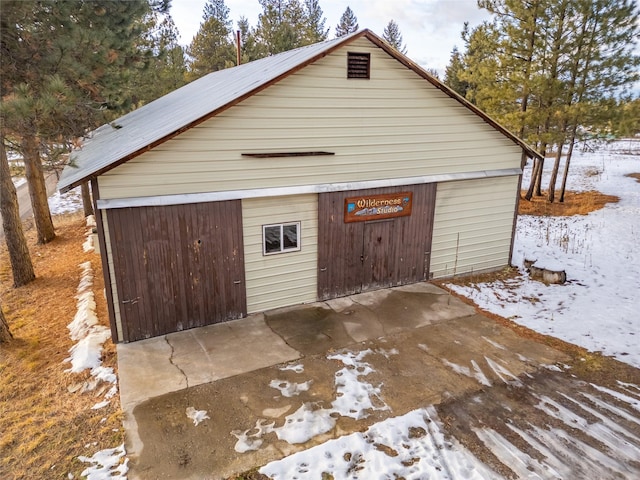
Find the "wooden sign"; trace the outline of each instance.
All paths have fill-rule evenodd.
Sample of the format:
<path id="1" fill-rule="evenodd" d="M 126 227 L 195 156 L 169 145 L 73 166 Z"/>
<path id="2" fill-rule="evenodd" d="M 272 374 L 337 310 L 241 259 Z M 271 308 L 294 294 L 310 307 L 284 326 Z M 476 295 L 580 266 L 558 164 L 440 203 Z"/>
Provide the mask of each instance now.
<path id="1" fill-rule="evenodd" d="M 411 215 L 412 201 L 412 192 L 400 192 L 400 193 L 372 195 L 346 198 L 345 201 L 344 219 L 345 223 L 377 220 Z"/>

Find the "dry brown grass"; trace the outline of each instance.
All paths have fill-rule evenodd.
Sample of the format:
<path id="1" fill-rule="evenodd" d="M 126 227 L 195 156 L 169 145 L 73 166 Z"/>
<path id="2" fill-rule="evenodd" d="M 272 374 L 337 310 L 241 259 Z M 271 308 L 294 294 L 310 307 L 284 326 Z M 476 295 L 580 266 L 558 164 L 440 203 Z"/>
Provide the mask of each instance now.
<path id="1" fill-rule="evenodd" d="M 640 173 L 632 173 L 625 175 L 628 177 L 633 178 L 638 182 L 640 183 Z"/>
<path id="2" fill-rule="evenodd" d="M 520 199 L 518 213 L 522 215 L 549 216 L 562 216 L 585 215 L 593 211 L 601 209 L 608 203 L 615 203 L 619 201 L 618 197 L 609 195 L 605 195 L 597 191 L 577 192 L 566 192 L 563 204 L 558 201 L 559 196 L 554 203 L 549 203 L 547 199 L 547 194 L 543 191 L 543 196 L 539 197 L 534 196 L 531 201 L 527 201 L 524 197 L 526 192 L 522 191 Z"/>
<path id="3" fill-rule="evenodd" d="M 70 363 L 63 363 L 72 344 L 66 325 L 73 319 L 76 309 L 75 295 L 80 276 L 79 264 L 90 259 L 95 273 L 94 288 L 98 317 L 107 324 L 106 304 L 102 294 L 103 284 L 100 262 L 97 255 L 84 253 L 82 249 L 86 228 L 82 216 L 60 216 L 54 219 L 58 237 L 48 245 L 35 245 L 35 231 L 29 229 L 27 236 L 37 278 L 30 284 L 17 289 L 13 289 L 10 266 L 4 242 L 0 248 L 0 299 L 15 341 L 0 347 L 0 479 L 44 479 L 67 478 L 70 472 L 77 478 L 88 465 L 77 460 L 78 455 L 92 456 L 99 449 L 117 447 L 123 440 L 121 414 L 117 398 L 111 399 L 111 405 L 99 410 L 91 410 L 91 406 L 101 400 L 92 392 L 82 394 L 69 392 L 67 388 L 88 376 L 66 373 Z M 106 343 L 103 365 L 115 367 L 115 348 L 111 342 Z"/>

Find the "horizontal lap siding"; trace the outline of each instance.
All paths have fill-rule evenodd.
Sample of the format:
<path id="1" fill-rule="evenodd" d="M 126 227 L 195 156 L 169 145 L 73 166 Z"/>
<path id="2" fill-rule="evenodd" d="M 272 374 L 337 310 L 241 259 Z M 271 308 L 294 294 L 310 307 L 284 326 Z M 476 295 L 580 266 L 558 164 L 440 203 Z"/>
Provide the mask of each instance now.
<path id="1" fill-rule="evenodd" d="M 450 98 L 365 39 L 360 39 L 273 85 L 215 117 L 193 128 L 101 176 L 99 182 L 102 199 L 305 185 L 408 177 L 437 174 L 470 172 L 519 167 L 520 148 L 456 101 Z M 371 52 L 371 80 L 346 79 L 346 56 L 348 51 Z M 280 158 L 242 158 L 241 153 L 300 151 L 333 151 L 335 156 Z"/>
<path id="2" fill-rule="evenodd" d="M 433 239 L 432 246 L 431 274 L 436 278 L 450 276 L 463 273 L 498 268 L 508 265 L 518 180 L 518 176 L 488 179 L 463 181 L 439 184 L 437 188 Z"/>
<path id="3" fill-rule="evenodd" d="M 312 302 L 316 300 L 317 282 L 317 195 L 300 195 L 288 197 L 276 197 L 242 200 L 245 259 L 245 272 L 247 295 L 247 312 L 252 313 L 289 305 Z M 291 222 L 301 221 L 301 251 L 264 256 L 262 248 L 262 225 Z"/>

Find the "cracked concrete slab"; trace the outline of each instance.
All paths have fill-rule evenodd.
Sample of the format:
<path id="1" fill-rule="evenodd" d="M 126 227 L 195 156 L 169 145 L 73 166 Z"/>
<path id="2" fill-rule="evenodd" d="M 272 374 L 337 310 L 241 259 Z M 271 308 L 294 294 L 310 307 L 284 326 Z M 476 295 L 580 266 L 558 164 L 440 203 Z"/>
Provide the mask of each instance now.
<path id="1" fill-rule="evenodd" d="M 118 364 L 122 408 L 125 412 L 130 411 L 138 404 L 153 397 L 229 377 L 242 373 L 293 360 L 300 358 L 301 354 L 290 347 L 266 325 L 263 314 L 256 314 L 241 320 L 227 322 L 189 330 L 127 344 L 117 344 Z"/>
<path id="2" fill-rule="evenodd" d="M 127 451 L 134 457 L 142 451 L 143 445 L 138 433 L 138 424 L 132 412 L 136 406 L 152 398 L 281 363 L 300 358 L 301 354 L 290 347 L 266 325 L 262 313 L 240 320 L 232 321 L 131 343 L 117 345 L 119 379 L 121 404 L 124 415 L 123 422 L 127 439 Z"/>
<path id="3" fill-rule="evenodd" d="M 122 409 L 127 412 L 143 401 L 171 391 L 179 390 L 187 386 L 184 376 L 178 369 L 171 365 L 172 348 L 165 337 L 157 337 L 133 343 L 117 345 L 119 384 Z"/>
<path id="4" fill-rule="evenodd" d="M 259 433 L 261 424 L 283 427 L 287 421 L 285 416 L 306 405 L 328 409 L 338 397 L 336 382 L 344 365 L 325 353 L 306 355 L 294 363 L 299 369 L 276 365 L 152 399 L 139 405 L 134 411 L 145 447 L 138 458 L 131 458 L 130 479 L 226 479 L 252 468 L 351 433 L 365 430 L 372 425 L 390 417 L 403 415 L 418 407 L 476 394 L 490 387 L 480 382 L 472 367 L 474 361 L 491 386 L 505 385 L 515 377 L 527 378 L 544 364 L 568 360 L 565 354 L 542 344 L 524 340 L 512 331 L 478 314 L 435 324 L 410 329 L 378 339 L 350 345 L 348 349 L 355 352 L 370 351 L 363 360 L 372 367 L 364 380 L 380 388 L 382 408 L 367 411 L 367 415 L 357 419 L 343 415 L 336 415 L 335 427 L 302 443 L 291 443 L 272 433 Z M 258 449 L 240 453 L 236 448 L 237 436 L 232 433 L 249 432 L 262 442 Z M 310 388 L 302 390 L 293 396 L 281 395 L 273 384 L 309 382 Z M 207 411 L 210 419 L 195 427 L 185 415 L 185 409 L 190 406 Z M 465 367 L 471 371 L 465 375 Z"/>
<path id="5" fill-rule="evenodd" d="M 265 368 L 371 340 L 375 340 L 407 330 L 411 331 L 442 321 L 467 317 L 475 313 L 473 309 L 432 284 L 422 283 L 398 288 L 379 290 L 323 302 L 280 309 L 238 320 L 170 334 L 117 347 L 121 397 L 129 458 L 136 459 L 144 448 L 150 449 L 140 438 L 138 431 L 138 421 L 133 413 L 136 407 L 152 399 L 180 391 L 189 392 L 199 385 L 211 384 L 227 379 L 233 384 L 233 379 Z"/>

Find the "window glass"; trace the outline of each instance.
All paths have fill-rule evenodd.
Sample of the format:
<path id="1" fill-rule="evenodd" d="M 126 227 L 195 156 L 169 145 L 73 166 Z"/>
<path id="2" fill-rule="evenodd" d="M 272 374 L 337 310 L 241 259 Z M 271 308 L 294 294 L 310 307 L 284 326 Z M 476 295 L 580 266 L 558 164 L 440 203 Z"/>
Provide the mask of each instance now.
<path id="1" fill-rule="evenodd" d="M 298 249 L 298 225 L 296 224 L 283 225 L 283 250 L 290 249 Z"/>
<path id="2" fill-rule="evenodd" d="M 264 245 L 265 253 L 275 253 L 281 251 L 281 225 L 275 226 L 268 226 L 264 227 Z"/>
<path id="3" fill-rule="evenodd" d="M 263 253 L 266 255 L 300 250 L 300 222 L 268 225 L 263 225 Z"/>

